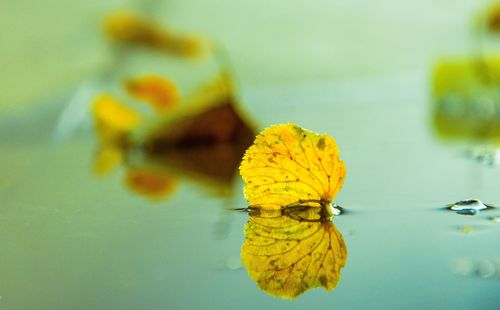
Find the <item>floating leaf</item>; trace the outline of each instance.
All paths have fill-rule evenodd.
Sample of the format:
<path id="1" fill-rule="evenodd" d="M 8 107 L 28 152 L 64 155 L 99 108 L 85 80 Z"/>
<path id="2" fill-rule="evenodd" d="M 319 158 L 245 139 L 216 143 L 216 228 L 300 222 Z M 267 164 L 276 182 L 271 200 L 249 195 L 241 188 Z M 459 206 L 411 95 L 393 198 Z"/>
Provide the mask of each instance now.
<path id="1" fill-rule="evenodd" d="M 343 162 L 339 160 L 337 146 L 334 140 L 326 134 L 320 135 L 291 124 L 273 126 L 265 130 L 255 139 L 254 143 L 246 152 L 239 169 L 245 183 L 245 196 L 250 206 L 250 218 L 245 228 L 245 240 L 241 252 L 242 258 L 251 278 L 255 280 L 261 289 L 274 296 L 286 298 L 294 298 L 312 287 L 323 287 L 328 291 L 335 287 L 340 278 L 340 270 L 345 264 L 347 257 L 347 251 L 342 237 L 330 219 L 334 215 L 330 211 L 331 201 L 342 185 L 345 175 L 345 167 Z"/>
<path id="2" fill-rule="evenodd" d="M 347 251 L 342 236 L 327 214 L 321 214 L 324 209 L 312 208 L 298 210 L 294 218 L 271 211 L 262 210 L 256 214 L 251 215 L 245 227 L 245 239 L 241 252 L 242 260 L 248 271 L 250 276 L 262 290 L 273 296 L 290 299 L 295 298 L 310 288 L 323 287 L 328 291 L 334 288 L 340 279 L 340 269 L 345 265 L 347 258 Z"/>
<path id="3" fill-rule="evenodd" d="M 130 95 L 138 100 L 142 100 L 148 103 L 159 113 L 165 113 L 172 109 L 177 103 L 180 97 L 177 89 L 174 83 L 169 80 L 159 76 L 148 75 L 133 79 L 128 80 L 125 84 L 125 87 Z"/>
<path id="4" fill-rule="evenodd" d="M 273 126 L 263 131 L 256 139 L 253 144 L 246 152 L 240 167 L 240 172 L 245 183 L 245 196 L 250 206 L 265 209 L 282 209 L 291 205 L 303 205 L 319 207 L 324 207 L 331 203 L 332 199 L 341 188 L 345 175 L 345 167 L 343 162 L 338 159 L 338 149 L 334 140 L 326 134 L 320 135 L 291 124 Z"/>

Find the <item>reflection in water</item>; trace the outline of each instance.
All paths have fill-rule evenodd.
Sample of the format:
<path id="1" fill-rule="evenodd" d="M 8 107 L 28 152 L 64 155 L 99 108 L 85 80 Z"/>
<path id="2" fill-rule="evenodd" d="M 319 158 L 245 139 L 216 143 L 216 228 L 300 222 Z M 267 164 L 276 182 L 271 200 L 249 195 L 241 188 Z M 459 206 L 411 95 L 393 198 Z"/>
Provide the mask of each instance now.
<path id="1" fill-rule="evenodd" d="M 309 289 L 316 287 L 323 287 L 328 291 L 334 289 L 340 279 L 340 269 L 345 265 L 347 258 L 347 250 L 342 236 L 331 220 L 331 215 L 324 207 L 286 207 L 286 212 L 280 211 L 251 210 L 249 219 L 245 227 L 245 239 L 241 251 L 242 260 L 247 269 L 250 276 L 262 290 L 273 296 L 291 299 L 295 298 Z"/>
<path id="2" fill-rule="evenodd" d="M 485 279 L 500 279 L 500 256 L 496 257 L 492 257 L 475 260 L 470 259 L 466 258 L 457 259 L 454 263 L 452 267 L 455 274 L 462 276 L 477 277 Z"/>
<path id="3" fill-rule="evenodd" d="M 465 152 L 466 157 L 483 164 L 489 166 L 494 166 L 500 164 L 500 149 L 495 145 L 489 145 L 478 145 L 471 148 Z"/>
<path id="4" fill-rule="evenodd" d="M 485 204 L 479 200 L 475 199 L 469 199 L 467 200 L 459 201 L 449 205 L 445 208 L 448 210 L 456 212 L 457 214 L 466 215 L 476 215 L 483 211 L 494 209 L 493 205 Z"/>
<path id="5" fill-rule="evenodd" d="M 153 108 L 162 110 L 153 119 L 143 116 L 109 96 L 98 97 L 94 104 L 95 131 L 100 145 L 94 161 L 94 170 L 97 175 L 103 175 L 110 172 L 122 162 L 128 171 L 125 176 L 125 183 L 132 191 L 156 201 L 166 198 L 176 190 L 179 177 L 186 177 L 215 189 L 217 194 L 226 195 L 231 193 L 234 178 L 245 149 L 249 146 L 254 136 L 254 131 L 238 109 L 230 78 L 226 73 L 221 75 L 179 103 L 180 107 L 171 111 L 162 109 L 164 101 L 159 105 L 153 102 Z M 158 99 L 159 88 L 154 87 L 140 88 L 142 97 Z M 165 80 L 161 80 L 159 84 L 165 86 Z M 152 82 L 159 82 L 156 78 Z"/>
<path id="6" fill-rule="evenodd" d="M 496 165 L 500 163 L 499 149 L 500 137 L 500 57 L 480 57 L 472 59 L 443 61 L 435 68 L 432 87 L 434 103 L 432 121 L 435 131 L 441 139 L 467 143 L 469 148 L 466 153 L 467 157 L 484 164 L 491 165 Z"/>
<path id="7" fill-rule="evenodd" d="M 460 226 L 459 225 L 458 230 L 466 234 L 469 234 L 477 230 L 479 228 L 467 225 L 464 226 Z"/>
<path id="8" fill-rule="evenodd" d="M 293 299 L 310 288 L 324 287 L 328 292 L 336 286 L 340 278 L 340 269 L 346 264 L 347 252 L 343 239 L 331 220 L 332 215 L 339 213 L 331 203 L 336 194 L 341 188 L 346 172 L 344 162 L 340 160 L 338 148 L 334 140 L 326 134 L 317 134 L 293 124 L 273 125 L 259 134 L 252 145 L 246 152 L 240 167 L 240 172 L 245 183 L 244 194 L 249 205 L 250 217 L 245 227 L 245 239 L 241 252 L 242 259 L 251 277 L 261 289 L 273 296 Z"/>
<path id="9" fill-rule="evenodd" d="M 104 176 L 108 174 L 121 164 L 123 160 L 123 153 L 121 147 L 117 145 L 111 144 L 109 145 L 101 145 L 97 151 L 94 158 L 93 167 L 93 171 L 95 175 L 100 176 Z"/>
<path id="10" fill-rule="evenodd" d="M 177 176 L 169 176 L 168 173 L 155 169 L 139 168 L 129 168 L 125 176 L 125 181 L 128 188 L 140 195 L 147 197 L 153 200 L 160 200 L 167 197 L 176 190 L 178 182 Z"/>
<path id="11" fill-rule="evenodd" d="M 491 218 L 490 216 L 490 220 L 495 223 L 500 223 L 500 217 L 496 216 L 492 216 Z"/>

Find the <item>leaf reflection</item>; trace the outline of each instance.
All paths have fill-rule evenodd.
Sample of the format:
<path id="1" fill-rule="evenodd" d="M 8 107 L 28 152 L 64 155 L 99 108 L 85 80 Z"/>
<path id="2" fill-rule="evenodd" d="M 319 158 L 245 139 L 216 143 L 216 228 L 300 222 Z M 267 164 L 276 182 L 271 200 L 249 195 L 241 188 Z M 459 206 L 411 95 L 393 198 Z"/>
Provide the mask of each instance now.
<path id="1" fill-rule="evenodd" d="M 296 206 L 273 211 L 257 209 L 250 210 L 250 217 L 245 227 L 245 239 L 241 251 L 242 260 L 247 269 L 250 276 L 262 290 L 273 296 L 289 299 L 294 299 L 311 288 L 322 287 L 329 291 L 335 288 L 340 279 L 340 269 L 345 265 L 347 258 L 347 250 L 342 236 L 331 220 L 326 208 Z"/>
<path id="2" fill-rule="evenodd" d="M 175 191 L 177 187 L 178 181 L 177 177 L 169 175 L 159 170 L 140 168 L 130 168 L 125 175 L 125 182 L 128 188 L 141 195 L 149 198 L 154 201 L 159 201 L 167 197 Z"/>

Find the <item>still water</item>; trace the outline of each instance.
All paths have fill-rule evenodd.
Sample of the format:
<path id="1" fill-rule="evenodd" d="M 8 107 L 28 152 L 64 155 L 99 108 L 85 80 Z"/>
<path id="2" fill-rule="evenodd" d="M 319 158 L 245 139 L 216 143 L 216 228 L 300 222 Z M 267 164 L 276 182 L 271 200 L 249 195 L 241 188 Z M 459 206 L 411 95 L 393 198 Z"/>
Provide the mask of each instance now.
<path id="1" fill-rule="evenodd" d="M 322 288 L 311 289 L 292 301 L 273 297 L 260 290 L 248 274 L 240 259 L 240 250 L 244 241 L 244 226 L 250 214 L 228 210 L 247 207 L 242 192 L 243 183 L 237 172 L 229 185 L 207 182 L 191 175 L 179 174 L 176 191 L 164 201 L 152 201 L 129 190 L 125 185 L 123 166 L 106 177 L 97 177 L 91 172 L 96 143 L 91 130 L 78 130 L 65 139 L 53 140 L 53 130 L 64 100 L 47 103 L 50 108 L 28 112 L 16 120 L 3 119 L 0 147 L 0 275 L 0 309 L 367 309 L 500 309 L 500 224 L 490 219 L 500 215 L 498 208 L 473 216 L 465 216 L 442 210 L 446 205 L 464 199 L 474 198 L 493 205 L 500 205 L 500 169 L 472 161 L 463 155 L 467 145 L 443 141 L 434 135 L 427 76 L 423 73 L 354 80 L 311 83 L 298 86 L 285 85 L 242 90 L 243 108 L 260 129 L 272 124 L 292 122 L 319 133 L 327 132 L 335 138 L 347 169 L 346 180 L 335 201 L 347 211 L 333 220 L 345 243 L 348 257 L 336 287 L 329 294 Z"/>

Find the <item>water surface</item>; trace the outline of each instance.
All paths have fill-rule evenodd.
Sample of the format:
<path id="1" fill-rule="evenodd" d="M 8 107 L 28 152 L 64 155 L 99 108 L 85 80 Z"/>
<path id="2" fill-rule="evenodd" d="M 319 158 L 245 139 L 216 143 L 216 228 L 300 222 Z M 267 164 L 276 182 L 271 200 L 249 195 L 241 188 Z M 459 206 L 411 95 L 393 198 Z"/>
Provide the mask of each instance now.
<path id="1" fill-rule="evenodd" d="M 248 214 L 226 209 L 247 207 L 242 192 L 242 180 L 236 175 L 229 191 L 221 192 L 191 177 L 181 176 L 178 190 L 164 202 L 153 202 L 128 190 L 124 183 L 124 166 L 105 178 L 96 178 L 91 169 L 96 143 L 91 130 L 80 130 L 61 142 L 50 139 L 58 112 L 65 104 L 64 100 L 53 100 L 44 111 L 31 111 L 22 116 L 23 122 L 3 119 L 0 147 L 0 249 L 0 309 L 218 309 L 222 308 L 261 309 L 390 309 L 397 308 L 420 309 L 498 309 L 500 282 L 499 275 L 485 277 L 475 271 L 482 261 L 500 258 L 499 224 L 489 219 L 500 214 L 499 209 L 473 216 L 464 216 L 440 210 L 447 204 L 470 198 L 493 204 L 500 204 L 500 170 L 480 164 L 462 156 L 464 145 L 443 142 L 433 134 L 426 76 L 409 75 L 297 85 L 286 85 L 243 90 L 244 108 L 260 128 L 277 123 L 291 122 L 320 133 L 326 132 L 335 137 L 347 169 L 346 181 L 335 201 L 349 212 L 334 218 L 334 223 L 343 236 L 349 256 L 336 288 L 330 293 L 321 288 L 308 291 L 294 301 L 271 297 L 257 287 L 239 261 Z"/>

